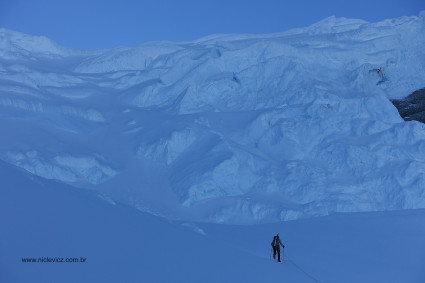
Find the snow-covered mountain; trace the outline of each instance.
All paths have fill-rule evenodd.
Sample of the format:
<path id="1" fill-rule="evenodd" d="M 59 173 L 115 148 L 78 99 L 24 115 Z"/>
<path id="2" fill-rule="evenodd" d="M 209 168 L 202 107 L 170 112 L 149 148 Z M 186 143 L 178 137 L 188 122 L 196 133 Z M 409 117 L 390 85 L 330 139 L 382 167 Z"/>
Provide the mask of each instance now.
<path id="1" fill-rule="evenodd" d="M 78 187 L 98 190 L 107 200 L 122 202 L 148 212 L 168 218 L 225 223 L 249 223 L 287 220 L 339 212 L 394 210 L 425 207 L 425 125 L 415 121 L 405 122 L 389 99 L 402 99 L 425 85 L 425 12 L 416 17 L 405 17 L 373 23 L 357 20 L 331 17 L 309 27 L 268 35 L 214 35 L 191 42 L 153 42 L 134 47 L 124 47 L 90 52 L 59 46 L 46 38 L 26 35 L 0 28 L 0 158 L 44 178 L 58 180 Z"/>

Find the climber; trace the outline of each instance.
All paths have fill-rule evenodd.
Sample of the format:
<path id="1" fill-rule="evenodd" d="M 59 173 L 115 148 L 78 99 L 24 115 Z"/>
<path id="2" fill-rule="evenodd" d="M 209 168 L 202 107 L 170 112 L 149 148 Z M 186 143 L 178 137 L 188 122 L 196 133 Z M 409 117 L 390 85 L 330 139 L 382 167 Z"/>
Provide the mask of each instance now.
<path id="1" fill-rule="evenodd" d="M 278 256 L 278 262 L 281 262 L 280 257 L 280 246 L 282 246 L 282 248 L 286 248 L 285 247 L 282 243 L 279 237 L 279 232 L 276 236 L 275 235 L 271 244 L 273 249 L 273 258 L 276 259 L 276 252 Z"/>

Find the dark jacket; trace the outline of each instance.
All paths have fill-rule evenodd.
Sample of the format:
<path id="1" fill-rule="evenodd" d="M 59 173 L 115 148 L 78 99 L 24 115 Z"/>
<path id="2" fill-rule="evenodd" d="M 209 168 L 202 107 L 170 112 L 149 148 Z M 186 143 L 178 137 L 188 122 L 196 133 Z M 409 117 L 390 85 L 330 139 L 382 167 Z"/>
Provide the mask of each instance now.
<path id="1" fill-rule="evenodd" d="M 284 248 L 285 247 L 282 243 L 279 237 L 280 236 L 274 236 L 272 243 L 271 242 L 272 247 L 280 248 L 279 244 L 280 245 Z"/>

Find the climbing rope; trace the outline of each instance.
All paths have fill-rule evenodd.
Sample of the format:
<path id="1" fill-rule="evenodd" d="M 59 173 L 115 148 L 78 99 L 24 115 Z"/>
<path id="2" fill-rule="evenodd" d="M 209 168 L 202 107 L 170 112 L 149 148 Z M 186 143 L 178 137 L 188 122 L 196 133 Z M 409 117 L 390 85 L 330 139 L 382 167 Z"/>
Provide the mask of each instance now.
<path id="1" fill-rule="evenodd" d="M 321 283 L 321 281 L 317 279 L 308 273 L 300 267 L 286 255 L 284 255 L 284 258 L 291 262 L 293 265 L 307 276 L 313 280 L 317 282 Z"/>

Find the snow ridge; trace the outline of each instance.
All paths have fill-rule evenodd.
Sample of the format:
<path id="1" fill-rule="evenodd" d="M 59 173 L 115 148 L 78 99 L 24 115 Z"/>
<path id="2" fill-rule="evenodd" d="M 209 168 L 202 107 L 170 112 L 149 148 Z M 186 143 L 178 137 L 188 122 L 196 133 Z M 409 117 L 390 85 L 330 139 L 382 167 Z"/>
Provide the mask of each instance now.
<path id="1" fill-rule="evenodd" d="M 422 12 L 418 17 L 405 17 L 374 23 L 357 20 L 331 17 L 309 27 L 268 35 L 214 35 L 191 42 L 153 42 L 134 47 L 126 47 L 88 52 L 62 47 L 43 37 L 33 37 L 0 28 L 0 128 L 6 138 L 0 139 L 0 158 L 40 176 L 98 190 L 113 201 L 121 201 L 160 215 L 190 221 L 205 221 L 233 223 L 250 223 L 286 220 L 344 212 L 425 208 L 425 125 L 414 121 L 404 122 L 389 99 L 402 98 L 425 86 L 425 19 Z"/>

